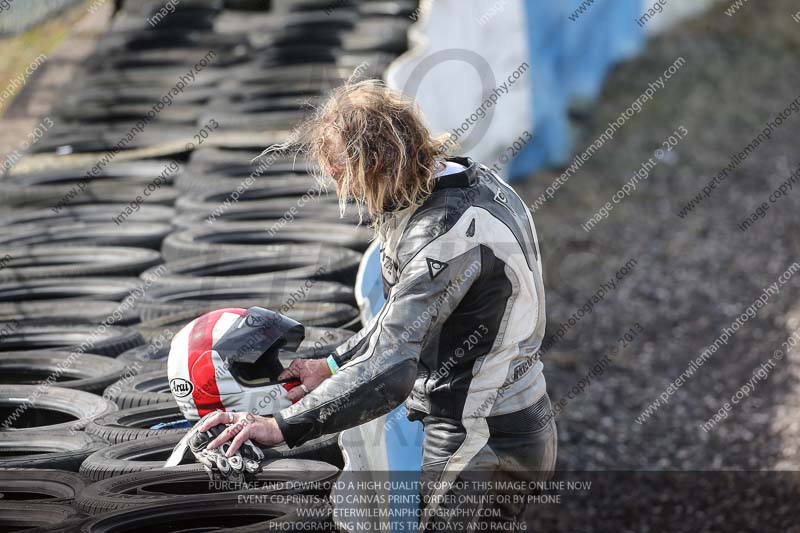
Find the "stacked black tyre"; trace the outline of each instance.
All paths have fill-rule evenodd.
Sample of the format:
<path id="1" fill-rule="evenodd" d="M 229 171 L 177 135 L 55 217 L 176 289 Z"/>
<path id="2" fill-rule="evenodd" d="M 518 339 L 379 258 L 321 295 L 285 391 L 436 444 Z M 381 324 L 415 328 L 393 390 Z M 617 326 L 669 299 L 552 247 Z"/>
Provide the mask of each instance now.
<path id="1" fill-rule="evenodd" d="M 330 527 L 330 507 L 324 500 L 343 463 L 337 435 L 324 436 L 292 450 L 281 446 L 264 450 L 269 460 L 256 494 L 251 487 L 214 487 L 197 465 L 160 469 L 186 427 L 155 428 L 183 421 L 167 385 L 166 362 L 172 335 L 196 317 L 216 308 L 261 306 L 287 314 L 306 325 L 306 339 L 296 352 L 280 352 L 284 367 L 295 358 L 323 358 L 361 327 L 353 290 L 358 263 L 373 234 L 350 213 L 341 217 L 337 198 L 310 176 L 310 162 L 282 153 L 257 158 L 265 148 L 284 141 L 313 105 L 346 79 L 380 77 L 390 62 L 406 49 L 406 32 L 418 3 L 410 0 L 271 0 L 138 0 L 124 2 L 111 27 L 42 123 L 43 134 L 0 186 L 0 530 L 105 531 L 222 529 L 231 531 L 324 530 Z"/>

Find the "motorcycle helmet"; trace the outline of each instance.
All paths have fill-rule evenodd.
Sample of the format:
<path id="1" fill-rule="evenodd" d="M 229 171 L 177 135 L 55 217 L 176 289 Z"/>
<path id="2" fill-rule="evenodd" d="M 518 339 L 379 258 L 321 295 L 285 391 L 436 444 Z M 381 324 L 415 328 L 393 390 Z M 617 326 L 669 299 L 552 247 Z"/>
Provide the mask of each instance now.
<path id="1" fill-rule="evenodd" d="M 236 308 L 219 309 L 200 316 L 182 328 L 173 338 L 168 358 L 168 376 L 170 389 L 186 420 L 197 420 L 215 410 L 249 412 L 259 415 L 270 415 L 292 404 L 285 396 L 299 381 L 279 382 L 278 375 L 284 370 L 278 358 L 279 349 L 295 351 L 304 337 L 304 327 L 299 323 L 281 314 L 257 306 L 248 309 Z"/>

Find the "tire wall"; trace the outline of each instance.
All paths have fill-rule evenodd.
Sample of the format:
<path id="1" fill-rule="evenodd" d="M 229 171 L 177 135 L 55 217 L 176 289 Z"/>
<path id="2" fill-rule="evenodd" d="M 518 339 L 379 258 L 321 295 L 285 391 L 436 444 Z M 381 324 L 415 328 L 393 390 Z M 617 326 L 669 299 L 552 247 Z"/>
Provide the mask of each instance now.
<path id="1" fill-rule="evenodd" d="M 352 211 L 340 218 L 336 197 L 309 176 L 310 163 L 290 153 L 256 159 L 265 148 L 281 141 L 309 111 L 305 103 L 318 102 L 347 79 L 381 78 L 388 64 L 407 49 L 406 32 L 417 4 L 407 0 L 355 0 L 331 4 L 321 0 L 254 2 L 246 0 L 144 0 L 122 3 L 94 49 L 64 86 L 42 123 L 43 133 L 0 180 L 0 496 L 0 529 L 44 527 L 66 531 L 80 523 L 80 531 L 140 530 L 138 523 L 157 512 L 202 515 L 212 524 L 237 506 L 235 494 L 209 497 L 205 472 L 194 471 L 197 493 L 153 495 L 135 492 L 151 479 L 173 478 L 157 471 L 187 428 L 153 429 L 156 425 L 182 421 L 167 381 L 166 361 L 173 336 L 197 316 L 220 307 L 264 307 L 284 313 L 306 325 L 306 339 L 297 351 L 278 354 L 284 367 L 297 358 L 324 358 L 362 326 L 354 289 L 358 265 L 374 234 Z M 331 479 L 344 465 L 338 434 L 324 436 L 297 448 L 277 447 L 264 451 L 271 461 L 263 476 L 288 480 Z M 9 11 L 0 0 L 0 32 L 37 23 L 76 2 L 9 0 Z M 247 507 L 267 522 L 317 520 L 329 527 L 329 507 L 321 506 L 318 518 L 300 517 L 297 504 L 264 503 Z M 34 485 L 54 493 L 9 503 L 11 491 L 34 493 Z M 325 496 L 328 489 L 299 488 L 302 495 Z M 17 482 L 3 472 L 22 467 Z M 135 487 L 121 496 L 113 486 Z"/>

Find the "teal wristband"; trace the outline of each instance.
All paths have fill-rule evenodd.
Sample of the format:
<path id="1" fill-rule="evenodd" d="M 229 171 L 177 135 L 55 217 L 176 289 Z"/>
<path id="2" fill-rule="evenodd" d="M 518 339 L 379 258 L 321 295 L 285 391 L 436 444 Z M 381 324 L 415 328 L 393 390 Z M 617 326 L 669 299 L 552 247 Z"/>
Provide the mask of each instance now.
<path id="1" fill-rule="evenodd" d="M 334 375 L 338 372 L 339 368 L 339 367 L 333 355 L 329 355 L 327 358 L 327 362 L 332 375 Z"/>

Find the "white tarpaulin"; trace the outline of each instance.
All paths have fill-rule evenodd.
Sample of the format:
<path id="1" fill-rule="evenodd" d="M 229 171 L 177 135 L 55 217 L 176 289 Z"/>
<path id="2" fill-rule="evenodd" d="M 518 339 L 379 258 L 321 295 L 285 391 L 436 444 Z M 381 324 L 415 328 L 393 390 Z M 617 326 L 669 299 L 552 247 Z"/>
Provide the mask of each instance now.
<path id="1" fill-rule="evenodd" d="M 506 167 L 501 159 L 508 149 L 532 124 L 530 63 L 528 59 L 524 7 L 520 0 L 498 0 L 494 2 L 484 2 L 457 0 L 422 0 L 418 20 L 409 33 L 411 49 L 392 63 L 386 74 L 386 84 L 415 98 L 425 114 L 433 133 L 448 132 L 461 146 L 453 152 L 467 155 L 489 166 L 499 163 L 498 168 Z"/>

